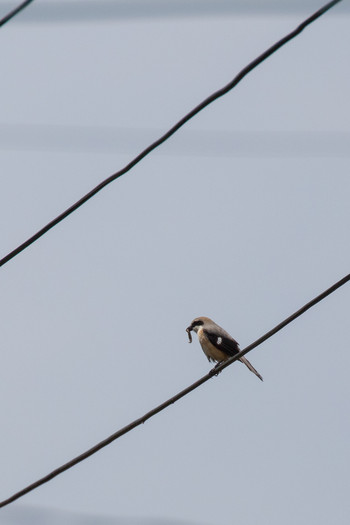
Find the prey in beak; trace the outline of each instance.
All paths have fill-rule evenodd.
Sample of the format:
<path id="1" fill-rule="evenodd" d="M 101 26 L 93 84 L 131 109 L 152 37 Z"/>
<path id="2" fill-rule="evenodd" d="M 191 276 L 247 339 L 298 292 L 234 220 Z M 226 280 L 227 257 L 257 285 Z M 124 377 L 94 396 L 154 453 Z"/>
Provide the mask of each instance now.
<path id="1" fill-rule="evenodd" d="M 204 318 L 197 318 L 193 320 L 190 326 L 186 328 L 186 331 L 188 335 L 189 341 L 189 343 L 192 343 L 192 336 L 191 331 L 193 331 L 197 333 L 199 328 L 203 325 L 203 319 L 206 319 Z"/>

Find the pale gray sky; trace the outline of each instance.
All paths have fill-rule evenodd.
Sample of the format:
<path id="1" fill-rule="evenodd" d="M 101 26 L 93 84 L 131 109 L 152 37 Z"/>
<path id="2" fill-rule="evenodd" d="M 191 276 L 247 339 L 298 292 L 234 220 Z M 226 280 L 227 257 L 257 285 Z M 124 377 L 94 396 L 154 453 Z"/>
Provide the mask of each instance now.
<path id="1" fill-rule="evenodd" d="M 344 3 L 333 16 L 325 16 L 244 80 L 235 90 L 209 107 L 171 140 L 1 270 L 1 344 L 0 393 L 2 418 L 0 494 L 3 499 L 86 449 L 203 375 L 210 368 L 196 340 L 189 346 L 184 328 L 197 315 L 210 315 L 245 346 L 349 271 L 350 165 L 348 144 L 350 115 L 349 20 Z M 119 517 L 161 518 L 208 525 L 347 524 L 349 515 L 349 371 L 350 361 L 349 287 L 344 287 L 248 356 L 264 378 L 264 384 L 237 363 L 186 398 L 88 460 L 29 495 L 16 504 Z M 278 16 L 252 15 L 126 20 L 81 24 L 8 23 L 0 32 L 1 89 L 3 94 L 0 121 L 1 190 L 0 197 L 1 256 L 8 252 L 104 178 L 113 173 L 208 94 L 228 82 L 243 66 L 299 23 L 301 14 Z M 115 138 L 115 150 L 108 129 Z"/>
<path id="2" fill-rule="evenodd" d="M 194 17 L 232 15 L 245 13 L 252 14 L 261 14 L 306 13 L 310 14 L 314 11 L 318 10 L 321 6 L 317 0 L 254 0 L 130 0 L 36 0 L 34 5 L 22 12 L 16 23 L 36 22 L 43 23 L 72 23 L 92 21 L 130 19 L 180 17 Z M 8 13 L 18 3 L 1 0 L 0 5 L 1 11 Z M 345 1 L 341 11 L 349 11 L 349 4 Z"/>

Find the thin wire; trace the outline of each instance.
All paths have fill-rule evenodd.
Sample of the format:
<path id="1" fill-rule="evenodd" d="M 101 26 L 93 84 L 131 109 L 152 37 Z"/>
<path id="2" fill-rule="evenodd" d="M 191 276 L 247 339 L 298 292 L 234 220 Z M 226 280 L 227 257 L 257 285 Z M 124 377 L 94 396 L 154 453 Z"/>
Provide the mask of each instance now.
<path id="1" fill-rule="evenodd" d="M 21 11 L 31 3 L 34 1 L 32 0 L 27 0 L 23 2 L 18 6 L 6 15 L 0 21 L 0 27 L 4 25 L 6 23 Z"/>
<path id="2" fill-rule="evenodd" d="M 342 0 L 333 0 L 321 8 L 303 22 L 294 30 L 269 48 L 263 53 L 251 62 L 237 74 L 235 78 L 225 86 L 212 94 L 193 109 L 157 140 L 147 147 L 122 169 L 107 178 L 90 191 L 28 239 L 0 260 L 0 267 L 8 262 L 36 241 L 51 229 L 67 217 L 94 196 L 106 186 L 129 171 L 145 157 L 168 139 L 187 122 L 210 104 L 230 91 L 247 75 L 255 68 L 280 48 L 299 34 L 309 25 Z"/>
<path id="3" fill-rule="evenodd" d="M 78 456 L 52 471 L 52 472 L 24 488 L 7 499 L 0 502 L 0 508 L 5 506 L 11 503 L 49 481 L 55 477 L 86 459 L 122 436 L 144 423 L 149 419 L 188 394 L 216 375 L 224 369 L 261 344 L 303 314 L 312 307 L 342 286 L 350 280 L 350 273 L 342 279 L 313 299 L 302 307 L 271 330 L 224 363 L 211 370 L 204 376 L 186 388 L 137 419 L 132 422 Z"/>

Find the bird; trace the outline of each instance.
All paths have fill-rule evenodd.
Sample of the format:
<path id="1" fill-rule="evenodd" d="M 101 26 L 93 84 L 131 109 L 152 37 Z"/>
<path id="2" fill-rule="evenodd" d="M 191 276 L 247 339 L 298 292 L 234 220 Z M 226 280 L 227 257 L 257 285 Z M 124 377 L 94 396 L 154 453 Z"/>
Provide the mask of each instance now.
<path id="1" fill-rule="evenodd" d="M 239 353 L 239 345 L 233 337 L 221 327 L 209 318 L 204 316 L 195 318 L 186 329 L 191 344 L 192 340 L 191 330 L 198 334 L 197 335 L 203 351 L 207 357 L 209 362 L 217 362 L 216 366 Z M 263 382 L 263 378 L 259 373 L 243 355 L 239 360 L 248 367 L 248 369 L 252 372 Z"/>

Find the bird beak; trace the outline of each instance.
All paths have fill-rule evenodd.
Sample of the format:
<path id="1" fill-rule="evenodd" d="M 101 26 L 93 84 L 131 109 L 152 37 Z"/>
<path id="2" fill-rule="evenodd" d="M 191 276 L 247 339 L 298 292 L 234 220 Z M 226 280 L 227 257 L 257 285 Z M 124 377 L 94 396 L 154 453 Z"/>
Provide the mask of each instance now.
<path id="1" fill-rule="evenodd" d="M 186 328 L 186 331 L 188 335 L 189 341 L 189 343 L 192 343 L 192 339 L 191 330 L 192 330 L 191 326 L 190 326 Z"/>

